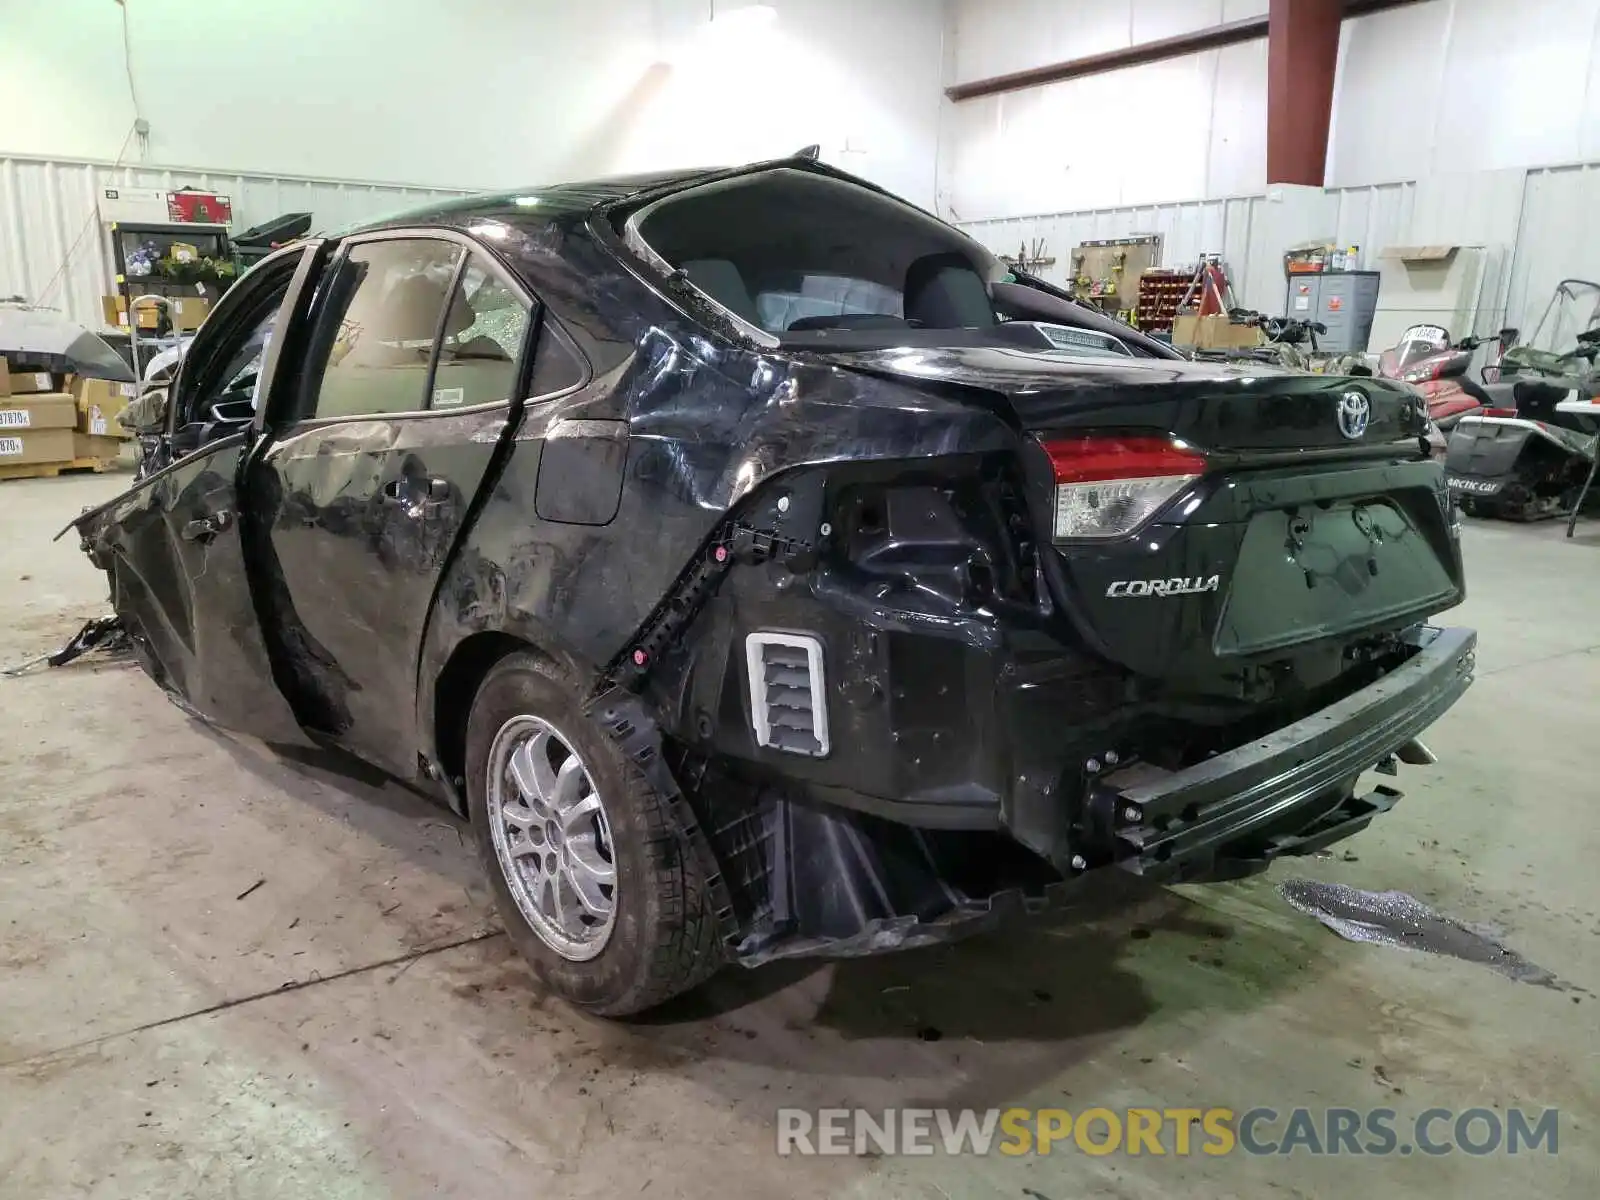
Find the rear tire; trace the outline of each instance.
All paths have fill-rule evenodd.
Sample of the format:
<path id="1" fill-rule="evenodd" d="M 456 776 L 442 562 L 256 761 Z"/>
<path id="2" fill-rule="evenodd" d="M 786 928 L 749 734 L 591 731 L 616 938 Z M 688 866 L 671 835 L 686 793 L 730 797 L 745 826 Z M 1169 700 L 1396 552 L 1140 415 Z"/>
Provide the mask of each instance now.
<path id="1" fill-rule="evenodd" d="M 508 936 L 541 980 L 563 998 L 598 1015 L 624 1016 L 648 1010 L 706 980 L 722 964 L 713 916 L 700 863 L 674 825 L 667 802 L 605 732 L 583 712 L 578 689 L 552 662 L 531 653 L 514 653 L 496 664 L 482 681 L 468 721 L 465 761 L 469 814 Z M 565 847 L 559 819 L 547 823 L 526 798 L 528 767 L 519 770 L 510 763 L 519 750 L 538 745 L 546 784 L 559 777 L 581 795 L 598 826 L 585 824 L 581 851 Z M 596 885 L 610 867 L 613 883 Z M 586 857 L 598 870 L 570 861 Z M 570 755 L 582 766 L 562 768 Z M 532 763 L 530 748 L 518 762 Z M 568 830 L 567 839 L 575 847 L 581 844 Z"/>

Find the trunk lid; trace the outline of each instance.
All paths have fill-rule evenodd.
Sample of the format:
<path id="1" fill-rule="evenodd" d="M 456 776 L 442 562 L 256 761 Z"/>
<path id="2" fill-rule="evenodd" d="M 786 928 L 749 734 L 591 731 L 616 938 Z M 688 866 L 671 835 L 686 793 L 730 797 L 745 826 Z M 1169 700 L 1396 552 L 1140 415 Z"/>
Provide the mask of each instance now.
<path id="1" fill-rule="evenodd" d="M 1049 549 L 1038 555 L 1050 592 L 1091 646 L 1140 674 L 1183 683 L 1185 690 L 1248 694 L 1262 664 L 1292 660 L 1296 682 L 1314 685 L 1340 674 L 1353 663 L 1352 646 L 1415 623 L 1463 598 L 1461 566 L 1442 469 L 1425 455 L 1425 404 L 1411 388 L 1391 381 L 1321 376 L 1261 367 L 1154 360 L 1092 359 L 1062 353 L 987 346 L 855 352 L 830 356 L 849 368 L 1002 400 L 1024 435 L 1024 473 L 1034 529 Z M 1174 444 L 1199 465 L 1173 468 L 1176 489 L 1131 530 L 1104 538 L 1056 537 L 1058 490 L 1074 448 L 1104 445 L 1109 438 L 1146 448 Z M 1147 472 L 1142 457 L 1115 479 Z"/>
<path id="2" fill-rule="evenodd" d="M 1208 450 L 1287 450 L 1368 448 L 1424 436 L 1426 406 L 1409 386 L 1375 377 L 1350 378 L 1291 372 L 1265 364 L 1245 366 L 1174 360 L 1087 357 L 1064 352 L 993 346 L 957 346 L 860 351 L 828 354 L 829 360 L 850 368 L 938 387 L 978 388 L 1005 397 L 1022 427 L 1032 434 L 1084 428 L 1146 429 L 1170 434 Z M 1339 403 L 1347 395 L 1361 396 L 1368 404 L 1367 421 L 1354 439 L 1340 430 Z"/>

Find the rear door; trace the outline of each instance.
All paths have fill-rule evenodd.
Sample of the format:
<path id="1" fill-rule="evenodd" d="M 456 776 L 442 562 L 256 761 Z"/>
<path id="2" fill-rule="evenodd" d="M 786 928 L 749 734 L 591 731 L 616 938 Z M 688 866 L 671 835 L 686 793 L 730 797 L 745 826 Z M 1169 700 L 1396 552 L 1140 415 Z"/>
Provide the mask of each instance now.
<path id="1" fill-rule="evenodd" d="M 318 295 L 298 384 L 276 391 L 271 440 L 255 458 L 247 476 L 251 515 L 259 531 L 273 636 L 283 651 L 289 694 L 306 727 L 403 776 L 416 770 L 415 657 L 441 572 L 519 404 L 519 384 L 536 308 L 513 278 L 471 240 L 430 231 L 360 237 L 346 243 Z"/>

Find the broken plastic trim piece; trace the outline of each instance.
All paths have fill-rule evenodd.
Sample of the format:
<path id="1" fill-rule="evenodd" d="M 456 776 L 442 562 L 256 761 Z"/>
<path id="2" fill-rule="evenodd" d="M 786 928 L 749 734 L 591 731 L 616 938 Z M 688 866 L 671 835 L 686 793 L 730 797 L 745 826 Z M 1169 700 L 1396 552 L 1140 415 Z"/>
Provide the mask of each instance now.
<path id="1" fill-rule="evenodd" d="M 637 690 L 664 651 L 686 630 L 727 572 L 737 563 L 760 563 L 774 556 L 790 555 L 809 548 L 808 544 L 735 521 L 726 521 L 715 530 L 701 552 L 694 556 L 630 641 L 601 674 L 596 693 L 618 683 Z"/>
<path id="2" fill-rule="evenodd" d="M 120 617 L 112 615 L 89 620 L 57 651 L 45 654 L 3 670 L 0 674 L 9 677 L 19 676 L 41 666 L 57 667 L 65 665 L 91 651 L 98 649 L 111 653 L 118 653 L 130 648 L 131 644 Z"/>

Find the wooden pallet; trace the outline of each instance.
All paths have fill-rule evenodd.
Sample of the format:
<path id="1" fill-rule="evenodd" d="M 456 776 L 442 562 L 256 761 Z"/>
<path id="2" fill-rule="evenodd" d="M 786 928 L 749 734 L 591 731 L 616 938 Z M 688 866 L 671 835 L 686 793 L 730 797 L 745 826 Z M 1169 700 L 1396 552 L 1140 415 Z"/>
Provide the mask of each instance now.
<path id="1" fill-rule="evenodd" d="M 0 480 L 35 478 L 53 478 L 64 473 L 103 473 L 121 468 L 120 460 L 112 459 L 80 458 L 66 461 L 13 465 L 0 465 Z"/>

